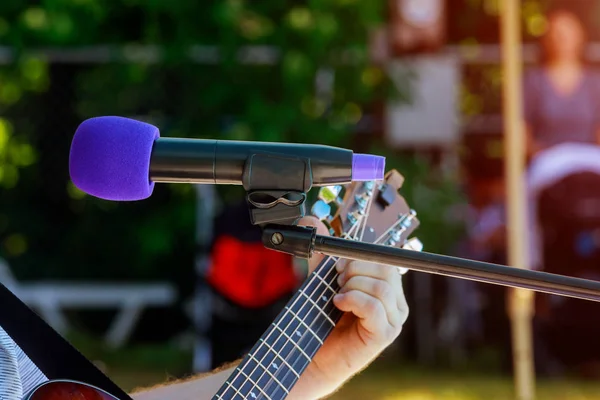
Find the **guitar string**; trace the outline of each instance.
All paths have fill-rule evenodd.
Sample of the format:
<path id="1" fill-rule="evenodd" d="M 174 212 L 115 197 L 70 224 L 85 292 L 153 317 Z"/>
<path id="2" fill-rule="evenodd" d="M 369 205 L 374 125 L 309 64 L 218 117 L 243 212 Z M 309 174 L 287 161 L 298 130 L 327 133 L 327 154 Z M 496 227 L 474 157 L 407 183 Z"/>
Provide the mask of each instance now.
<path id="1" fill-rule="evenodd" d="M 335 280 L 338 275 L 337 273 L 336 266 L 341 260 L 332 257 L 328 257 L 324 265 L 333 259 L 335 261 L 331 266 L 323 265 L 322 268 L 328 268 L 325 274 L 318 279 L 318 282 L 311 295 L 305 294 L 309 301 L 300 307 L 297 313 L 302 314 L 308 304 L 308 308 L 305 315 L 309 315 L 311 311 L 315 310 L 319 311 L 317 316 L 322 317 L 321 311 L 326 314 L 325 310 L 332 300 L 339 291 L 330 286 L 335 286 Z M 290 370 L 286 371 L 281 379 L 284 383 L 289 378 L 290 374 L 296 372 L 310 362 L 320 347 L 319 345 L 314 354 L 309 354 L 310 360 L 305 357 L 298 357 L 296 348 L 289 352 L 285 359 L 286 364 L 291 366 L 291 368 L 294 372 Z M 305 328 L 304 332 L 296 342 L 298 345 L 308 337 L 308 342 L 306 347 L 316 341 L 321 344 L 320 338 L 311 332 L 319 332 L 328 318 L 322 318 L 321 324 L 316 328 L 315 324 L 316 320 L 307 325 L 311 330 Z M 310 301 L 312 297 L 321 289 L 324 290 L 318 294 L 318 298 L 327 297 L 326 303 L 320 307 L 316 302 Z M 274 384 L 274 380 L 270 379 L 265 386 L 266 392 Z M 297 369 L 296 367 L 300 359 L 304 363 Z M 320 274 L 322 271 L 315 271 L 315 274 Z M 296 358 L 291 362 L 292 356 Z M 335 323 L 331 328 L 335 328 Z M 357 222 L 354 226 L 358 226 Z M 329 292 L 330 296 L 326 296 Z M 332 321 L 329 321 L 330 326 Z M 274 375 L 277 375 L 277 370 Z M 329 276 L 333 273 L 333 276 Z"/>
<path id="2" fill-rule="evenodd" d="M 248 375 L 244 374 L 247 377 L 241 382 L 240 387 L 246 384 L 257 369 L 269 354 L 269 349 L 267 348 L 264 355 L 254 368 Z M 283 336 L 293 321 L 293 316 L 289 323 L 282 329 L 278 326 L 279 322 L 271 324 L 276 328 L 280 328 L 281 332 L 275 339 L 273 343 L 277 343 Z M 311 287 L 312 283 L 319 279 L 316 275 L 321 271 L 314 271 L 314 272 L 306 285 L 307 289 Z M 238 367 L 238 371 L 228 384 L 228 388 L 231 388 L 236 379 L 242 374 L 242 368 Z M 259 345 L 254 352 L 257 352 L 262 346 L 266 346 L 265 342 L 270 338 L 273 333 L 273 330 L 264 339 Z M 298 296 L 290 305 L 288 311 L 285 313 L 293 313 L 291 311 L 298 301 L 301 296 Z M 320 267 L 323 267 L 335 257 L 328 256 L 321 263 Z M 262 372 L 264 373 L 259 377 L 257 381 L 260 381 L 266 372 Z M 318 284 L 313 290 L 312 294 L 319 288 Z M 273 351 L 277 357 L 279 354 L 278 352 Z M 354 231 L 356 224 L 350 229 Z M 258 382 L 253 382 L 255 386 L 258 386 Z M 242 395 L 239 392 L 235 394 L 238 394 Z M 303 339 L 300 337 L 299 341 Z M 284 358 L 287 363 L 288 360 Z M 225 391 L 223 394 L 227 393 Z M 334 266 L 336 265 L 334 262 Z"/>
<path id="3" fill-rule="evenodd" d="M 399 225 L 403 221 L 400 218 L 397 222 L 382 235 L 378 239 L 375 243 L 377 243 L 387 235 L 388 235 L 390 231 Z M 336 260 L 336 262 L 330 269 L 323 279 L 326 283 L 329 279 L 328 275 L 332 272 L 336 271 L 335 266 L 339 260 Z M 299 360 L 303 360 L 303 363 L 306 364 L 306 360 L 305 359 L 297 356 L 296 361 L 292 362 L 292 369 L 296 365 Z M 274 383 L 273 379 L 270 379 L 265 387 L 264 392 L 268 392 L 268 388 Z M 287 371 L 283 377 L 283 382 L 287 378 L 292 371 Z M 324 308 L 328 306 L 333 297 L 330 297 L 326 304 L 322 307 Z M 310 335 L 309 340 L 309 344 L 314 341 L 315 337 Z M 369 213 L 368 212 L 365 218 L 361 218 L 361 222 L 366 221 L 368 218 Z M 320 347 L 320 345 L 312 356 L 311 354 L 311 358 L 308 362 L 312 361 L 312 359 Z M 357 222 L 352 229 L 353 230 L 361 224 Z M 322 320 L 320 326 L 321 329 L 325 321 Z M 305 333 L 298 342 L 299 342 L 307 335 Z M 275 400 L 277 399 L 272 399 L 265 393 L 266 397 L 271 400 Z M 292 354 L 291 352 L 286 358 L 286 361 Z M 309 311 L 316 307 L 313 305 Z M 311 328 L 315 322 L 314 322 L 310 324 Z M 265 375 L 264 371 L 260 379 Z M 276 371 L 274 375 L 279 374 Z M 322 281 L 319 285 L 323 285 Z M 328 260 L 332 258 L 333 257 L 329 257 Z M 350 234 L 352 231 L 347 232 Z M 334 274 L 334 279 L 336 274 Z M 363 232 L 364 234 L 364 229 Z"/>
<path id="4" fill-rule="evenodd" d="M 370 215 L 372 203 L 373 195 L 368 197 L 365 214 L 360 215 L 359 219 L 347 233 L 349 235 L 353 235 L 353 231 L 356 230 L 360 232 L 357 239 L 359 241 L 363 240 L 365 229 Z M 322 279 L 318 284 L 314 291 L 316 292 L 321 285 L 325 285 L 324 290 L 318 297 L 324 296 L 328 292 L 329 284 L 334 282 L 340 274 L 337 273 L 336 264 L 341 261 L 338 257 Z M 330 296 L 324 305 L 319 308 L 324 311 L 328 305 L 333 301 L 333 297 L 339 292 L 335 292 L 332 296 Z M 321 347 L 323 344 L 318 344 L 314 354 L 310 355 L 310 359 L 308 363 L 312 362 L 313 358 Z M 310 305 L 307 315 L 314 309 L 318 309 L 318 305 L 314 303 Z M 270 379 L 265 387 L 265 392 L 268 392 L 269 387 L 272 385 L 274 380 Z M 316 331 L 317 333 L 327 321 L 321 318 L 321 322 Z M 289 366 L 289 359 L 294 354 L 292 350 L 286 357 L 286 362 Z M 297 357 L 291 364 L 293 370 L 300 358 L 301 357 Z M 291 372 L 292 371 L 288 371 L 283 375 L 282 382 L 286 380 Z M 300 337 L 297 343 L 299 343 L 307 336 L 308 330 Z M 310 328 L 319 321 L 315 319 L 309 324 Z M 308 344 L 311 344 L 314 340 L 313 336 L 309 336 Z M 307 360 L 304 360 L 300 367 L 304 368 L 307 365 Z M 299 313 L 303 310 L 306 304 L 300 308 Z M 330 272 L 333 272 L 333 277 L 329 278 Z M 334 330 L 335 325 L 328 329 Z M 266 374 L 264 372 L 259 380 Z M 326 334 L 329 335 L 330 331 Z M 330 260 L 333 257 L 329 257 Z"/>
<path id="5" fill-rule="evenodd" d="M 262 337 L 260 343 L 254 352 L 255 353 L 263 347 L 266 347 L 266 352 L 257 363 L 257 364 L 247 376 L 244 372 L 245 378 L 240 383 L 236 385 L 241 387 L 248 382 L 250 382 L 257 387 L 260 380 L 264 376 L 265 372 L 255 382 L 250 379 L 255 372 L 269 354 L 270 350 L 266 345 L 266 341 L 270 339 L 275 330 L 281 330 L 282 332 L 275 337 L 274 343 L 281 339 L 293 320 L 293 317 L 283 330 L 277 325 L 280 323 L 275 323 L 271 324 L 273 327 L 278 329 L 273 329 L 263 340 Z M 243 399 L 247 399 L 237 391 L 233 385 L 243 372 L 241 367 L 238 367 L 235 375 L 226 382 L 227 387 L 222 394 L 225 395 L 229 390 L 233 390 L 236 392 L 232 398 L 234 400 L 236 395 L 240 395 Z M 285 313 L 293 314 L 291 310 L 302 296 L 298 296 Z M 312 276 L 306 287 L 310 287 L 315 280 L 319 279 L 315 276 L 317 272 L 316 270 L 314 275 Z M 333 258 L 329 257 L 323 261 L 323 265 L 331 260 Z M 280 357 L 278 352 L 272 351 L 275 355 Z M 287 362 L 287 358 L 283 360 Z M 313 289 L 318 289 L 318 286 Z"/>
<path id="6" fill-rule="evenodd" d="M 269 373 L 267 368 L 261 365 L 269 353 L 270 349 L 268 347 L 265 354 L 260 361 L 255 359 L 253 360 L 258 363 L 248 375 L 244 374 L 247 377 L 241 383 L 241 387 L 249 381 L 258 387 L 258 383 L 268 372 L 272 377 L 267 382 L 264 390 L 261 389 L 260 396 L 264 395 L 271 400 L 266 393 L 267 389 L 275 382 L 275 376 L 279 373 L 276 370 L 274 374 Z M 309 331 L 311 333 L 309 340 L 319 339 L 311 328 L 315 322 L 314 320 L 310 325 L 306 325 L 303 319 L 300 318 L 297 314 L 292 311 L 294 305 L 296 304 L 300 297 L 299 295 L 298 297 L 290 306 L 287 312 L 292 313 L 292 319 L 275 340 L 274 344 L 281 339 L 293 320 L 294 315 L 308 327 L 297 342 L 298 343 L 304 339 Z M 349 236 L 357 228 L 363 225 L 360 241 L 364 234 L 364 230 L 370 211 L 372 203 L 372 198 L 375 196 L 370 196 L 368 202 L 367 211 L 365 215 L 361 215 L 360 218 L 348 232 Z M 329 281 L 329 275 L 332 271 L 337 272 L 335 267 L 339 261 L 339 259 L 337 259 L 325 276 L 321 278 L 324 282 L 319 282 L 310 295 L 312 295 L 320 288 L 318 287 Z M 242 368 L 237 367 L 238 372 L 231 380 L 231 382 L 227 381 L 227 387 L 223 394 L 224 395 L 229 389 L 233 389 L 233 382 L 243 373 Z M 260 377 L 257 380 L 257 382 L 252 382 L 251 378 L 254 373 L 260 366 L 262 366 L 264 370 Z M 319 271 L 315 271 L 315 273 L 305 287 L 310 287 L 315 280 L 320 278 L 317 275 Z M 289 357 L 294 353 L 292 351 L 284 358 L 285 364 L 290 365 L 288 361 Z M 322 265 L 327 263 L 333 259 L 334 257 L 329 256 L 324 260 Z M 328 306 L 333 297 L 332 295 L 321 309 L 323 309 Z M 278 387 L 281 387 L 287 394 L 287 389 L 277 380 Z M 283 377 L 283 382 L 287 378 L 292 371 L 287 371 Z M 261 343 L 254 352 L 258 351 L 261 347 L 267 345 L 261 341 Z M 312 311 L 312 309 L 318 309 L 315 304 L 310 306 L 308 312 Z M 276 350 L 271 350 L 277 357 L 282 358 Z M 239 391 L 235 390 L 234 396 L 239 395 L 243 397 Z M 291 368 L 292 370 L 298 359 L 296 357 L 296 361 L 292 363 Z M 299 314 L 306 305 L 305 303 L 298 311 Z M 264 340 L 269 339 L 272 333 L 272 331 Z M 322 328 L 324 322 L 323 320 L 318 328 Z M 311 298 L 306 292 L 303 292 L 306 297 Z M 325 285 L 325 293 L 327 293 L 327 285 Z M 273 324 L 277 328 L 281 329 L 277 324 Z M 335 279 L 336 275 L 335 273 L 333 277 Z M 311 358 L 308 362 L 312 360 L 313 354 Z"/>
<path id="7" fill-rule="evenodd" d="M 299 295 L 289 306 L 286 312 L 291 314 L 292 318 L 284 328 L 279 327 L 277 322 L 272 324 L 275 328 L 279 328 L 280 332 L 273 342 L 275 344 L 282 338 L 294 320 L 293 315 L 297 315 L 292 311 L 293 307 L 297 304 L 301 297 Z M 252 382 L 250 378 L 261 365 L 269 354 L 270 349 L 268 347 L 265 353 L 261 359 L 248 375 L 244 374 L 246 377 L 240 384 L 240 388 L 249 381 L 253 383 L 253 386 L 258 386 L 258 382 L 262 379 L 267 372 L 267 368 L 263 366 L 265 370 L 257 380 L 256 382 Z M 313 289 L 310 294 L 304 293 L 311 296 L 319 289 L 320 283 L 313 288 L 311 288 L 312 283 L 319 279 L 318 274 L 320 270 L 314 271 L 305 287 Z M 274 330 L 267 335 L 254 352 L 257 352 L 262 346 L 266 346 L 265 342 L 270 338 Z M 238 372 L 228 385 L 228 387 L 232 387 L 234 382 L 242 373 L 242 368 L 238 368 Z M 324 268 L 327 263 L 331 261 L 334 257 L 329 256 L 321 262 L 321 267 Z M 331 270 L 335 271 L 335 266 L 339 260 L 336 260 L 331 269 L 322 279 L 326 279 Z M 310 330 L 307 328 L 298 341 L 299 343 Z M 270 378 L 265 388 L 265 389 L 274 381 Z M 358 221 L 351 229 L 349 232 L 354 230 L 358 225 Z M 281 357 L 277 351 L 272 351 L 277 356 Z M 285 358 L 283 358 L 287 364 L 289 355 Z M 305 307 L 303 306 L 297 311 L 300 312 Z M 313 324 L 309 324 L 309 328 Z M 262 392 L 259 396 L 263 396 Z M 270 400 L 269 396 L 265 396 Z M 238 394 L 242 395 L 239 392 L 235 394 Z M 293 344 L 297 347 L 297 344 Z"/>
<path id="8" fill-rule="evenodd" d="M 381 243 L 384 238 L 387 240 L 387 239 L 391 238 L 391 236 L 390 232 L 403 222 L 403 218 L 401 218 L 397 221 L 377 239 L 374 243 Z M 325 282 L 326 281 L 330 278 L 327 276 L 331 272 L 337 270 L 333 267 L 332 266 L 330 270 L 328 273 L 324 278 Z M 330 297 L 326 304 L 322 307 L 324 308 L 328 306 L 330 301 L 332 301 L 333 297 Z M 297 358 L 297 361 L 292 362 L 292 367 L 296 365 L 298 360 L 302 360 L 301 358 Z M 283 380 L 285 380 L 290 372 L 286 372 L 286 373 L 283 378 Z M 273 383 L 271 379 L 267 385 L 266 388 L 267 388 Z M 321 321 L 320 329 L 323 325 L 325 321 Z M 367 215 L 364 220 L 365 222 L 368 218 L 368 212 Z M 314 340 L 313 337 L 310 337 L 309 340 L 312 341 Z M 311 361 L 314 356 L 316 353 L 311 356 Z M 362 234 L 365 234 L 364 233 L 364 228 L 366 225 L 363 228 Z M 334 279 L 337 274 L 338 273 L 334 274 Z M 358 240 L 362 240 L 362 236 L 361 234 L 361 238 Z M 316 322 L 314 322 L 310 324 L 312 325 Z M 319 345 L 319 348 L 315 351 L 318 351 L 320 347 Z M 408 229 L 404 229 L 405 232 Z M 291 356 L 291 354 L 287 356 Z M 276 399 L 272 399 L 270 400 L 274 400 Z M 304 363 L 306 363 L 305 360 Z M 387 238 L 385 237 L 388 236 Z"/>
<path id="9" fill-rule="evenodd" d="M 400 215 L 398 221 L 384 232 L 376 241 L 377 243 L 387 235 L 400 224 L 404 221 L 402 220 L 404 220 L 402 215 Z M 409 229 L 405 228 L 404 228 L 402 232 L 403 233 Z M 410 214 L 411 210 L 410 212 L 409 210 L 409 216 Z"/>
<path id="10" fill-rule="evenodd" d="M 247 377 L 240 382 L 240 387 L 250 381 L 251 382 L 255 385 L 257 385 L 257 383 L 250 380 L 252 375 L 265 359 L 269 352 L 268 347 L 265 354 L 249 374 L 250 375 L 243 374 Z M 235 390 L 233 384 L 240 376 L 243 373 L 242 368 L 238 367 L 235 375 L 230 379 L 226 382 L 227 386 L 226 390 L 222 393 L 225 395 L 229 389 Z M 262 340 L 254 352 L 255 353 L 264 346 L 266 347 L 265 342 L 270 339 L 273 334 L 274 329 Z M 312 283 L 312 282 L 318 279 L 314 274 L 305 286 L 309 287 Z M 291 309 L 297 303 L 300 298 L 299 295 L 289 307 Z M 275 344 L 283 335 L 281 332 L 275 339 Z M 323 263 L 329 262 L 333 257 L 328 257 Z M 282 331 L 285 332 L 291 323 L 291 321 Z M 273 323 L 272 326 L 278 327 L 278 323 Z M 286 311 L 286 313 L 290 313 L 290 311 Z M 262 376 L 258 379 L 258 380 L 262 379 Z"/>
<path id="11" fill-rule="evenodd" d="M 397 221 L 380 236 L 374 243 L 381 243 L 385 237 L 387 241 L 387 239 L 392 237 L 390 233 L 391 231 L 401 225 L 404 220 L 402 215 L 400 215 Z M 366 226 L 366 222 L 370 214 L 370 208 L 371 204 L 369 203 L 367 210 L 368 210 L 365 217 L 361 218 L 361 222 L 364 221 L 365 223 L 363 226 L 360 239 L 358 240 L 363 240 L 364 230 Z M 328 301 L 323 307 L 323 309 L 328 306 L 333 297 L 331 297 Z M 329 272 L 337 270 L 332 267 Z M 289 372 L 287 372 L 283 379 L 285 380 Z M 292 362 L 292 366 L 296 366 L 296 362 Z M 409 229 L 403 228 L 403 232 L 405 232 Z M 271 383 L 271 380 L 266 387 L 268 388 Z M 322 321 L 320 327 L 324 326 L 323 325 L 324 321 Z M 368 200 L 370 201 L 374 196 L 373 196 Z M 310 338 L 311 342 L 314 338 Z M 314 353 L 311 358 L 314 357 Z M 312 322 L 311 325 L 312 327 Z M 273 400 L 275 399 L 270 399 Z"/>

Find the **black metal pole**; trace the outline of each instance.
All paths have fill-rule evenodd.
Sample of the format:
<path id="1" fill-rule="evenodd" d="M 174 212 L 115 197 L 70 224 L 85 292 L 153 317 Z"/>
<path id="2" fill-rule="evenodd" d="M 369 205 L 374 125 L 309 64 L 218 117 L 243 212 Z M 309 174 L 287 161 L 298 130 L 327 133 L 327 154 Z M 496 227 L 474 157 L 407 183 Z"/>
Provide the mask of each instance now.
<path id="1" fill-rule="evenodd" d="M 331 237 L 317 236 L 313 248 L 315 252 L 350 259 L 367 261 L 407 268 L 412 270 L 512 287 L 534 290 L 534 291 L 595 301 L 600 302 L 600 282 L 536 271 L 522 269 L 452 257 L 352 241 Z"/>
<path id="2" fill-rule="evenodd" d="M 452 257 L 367 243 L 332 237 L 316 235 L 314 229 L 289 226 L 272 226 L 264 228 L 263 243 L 269 248 L 306 258 L 314 252 L 341 258 L 385 264 L 417 271 L 517 288 L 527 289 L 539 292 L 600 302 L 600 282 L 537 271 L 528 270 Z"/>

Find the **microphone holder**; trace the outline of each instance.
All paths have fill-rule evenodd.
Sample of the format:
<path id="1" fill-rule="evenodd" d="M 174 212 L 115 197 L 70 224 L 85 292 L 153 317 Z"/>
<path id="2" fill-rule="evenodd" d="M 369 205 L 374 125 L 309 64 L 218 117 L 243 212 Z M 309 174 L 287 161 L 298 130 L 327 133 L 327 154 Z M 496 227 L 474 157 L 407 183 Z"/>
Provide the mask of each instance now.
<path id="1" fill-rule="evenodd" d="M 306 193 L 310 190 L 313 184 L 312 171 L 309 159 L 288 156 L 277 154 L 259 154 L 251 155 L 245 165 L 243 175 L 243 186 L 247 193 L 246 198 L 250 213 L 250 220 L 253 225 L 262 225 L 270 223 L 291 224 L 305 215 L 305 204 L 307 197 Z"/>
<path id="2" fill-rule="evenodd" d="M 326 236 L 316 235 L 316 229 L 296 226 L 268 225 L 263 228 L 263 244 L 270 249 L 307 259 L 315 253 L 319 253 L 329 256 L 383 264 L 411 270 L 493 284 L 536 291 L 556 295 L 600 302 L 600 282 L 548 273 L 440 255 Z"/>

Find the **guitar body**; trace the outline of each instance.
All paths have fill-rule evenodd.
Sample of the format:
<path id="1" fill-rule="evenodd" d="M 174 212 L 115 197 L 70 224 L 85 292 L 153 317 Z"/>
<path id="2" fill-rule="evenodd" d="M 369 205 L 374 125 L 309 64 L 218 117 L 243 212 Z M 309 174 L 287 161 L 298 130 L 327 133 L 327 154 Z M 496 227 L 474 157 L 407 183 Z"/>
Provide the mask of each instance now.
<path id="1" fill-rule="evenodd" d="M 53 380 L 42 383 L 30 392 L 23 400 L 119 400 L 119 399 L 96 387 L 79 382 L 67 380 Z"/>

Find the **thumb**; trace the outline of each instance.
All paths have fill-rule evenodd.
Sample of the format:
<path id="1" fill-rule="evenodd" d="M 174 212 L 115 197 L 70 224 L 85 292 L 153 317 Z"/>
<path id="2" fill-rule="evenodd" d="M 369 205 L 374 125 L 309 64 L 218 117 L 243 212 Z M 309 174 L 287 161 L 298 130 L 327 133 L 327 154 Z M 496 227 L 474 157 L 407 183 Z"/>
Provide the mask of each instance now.
<path id="1" fill-rule="evenodd" d="M 317 228 L 317 235 L 329 236 L 329 230 L 323 222 L 317 218 L 313 216 L 305 216 L 298 221 L 298 226 L 312 227 Z M 309 273 L 312 273 L 323 259 L 325 256 L 321 254 L 314 254 L 309 260 Z"/>

